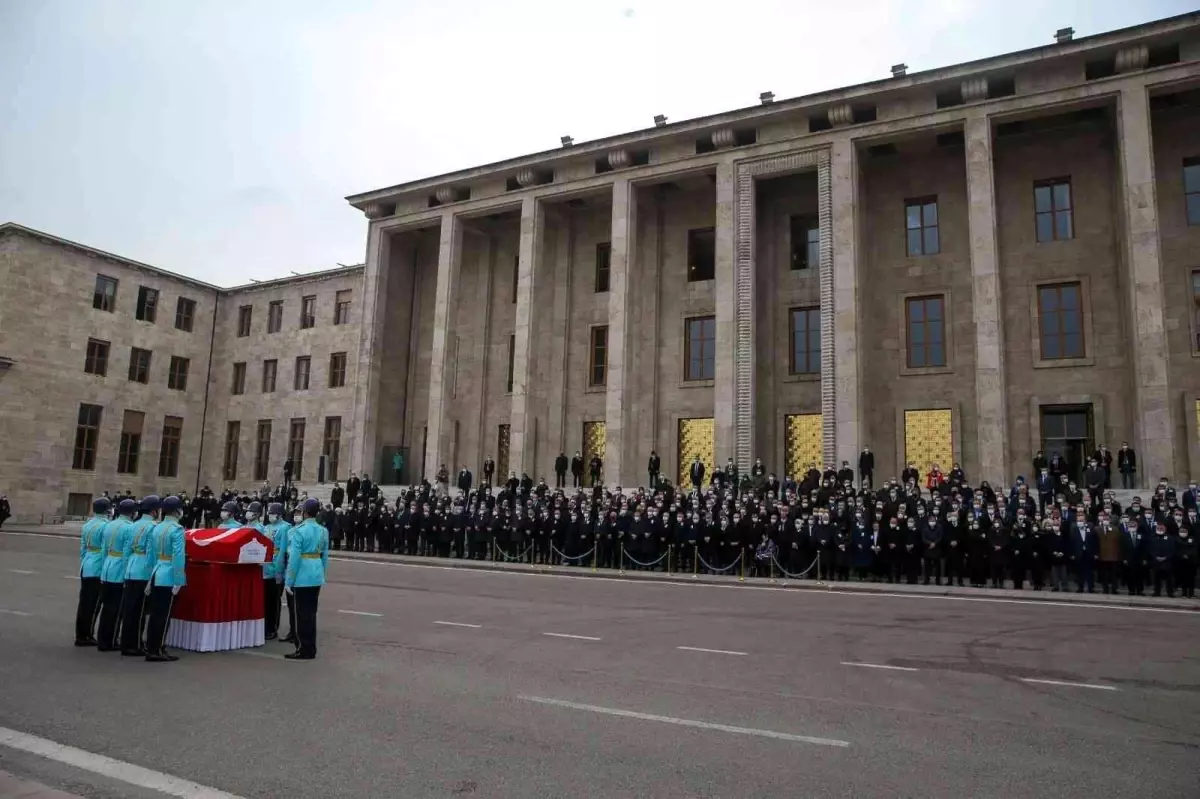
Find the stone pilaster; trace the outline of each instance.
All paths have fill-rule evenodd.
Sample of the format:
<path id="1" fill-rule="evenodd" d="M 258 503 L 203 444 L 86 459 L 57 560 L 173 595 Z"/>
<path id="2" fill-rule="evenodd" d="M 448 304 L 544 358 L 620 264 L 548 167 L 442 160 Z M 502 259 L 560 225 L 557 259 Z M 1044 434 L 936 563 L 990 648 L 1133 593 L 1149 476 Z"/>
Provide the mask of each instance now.
<path id="1" fill-rule="evenodd" d="M 714 370 L 714 461 L 720 468 L 732 457 L 743 472 L 750 467 L 752 429 L 740 430 L 741 402 L 744 392 L 747 403 L 752 399 L 753 361 L 753 345 L 739 347 L 743 326 L 748 336 L 753 319 L 751 313 L 742 314 L 742 294 L 753 305 L 753 179 L 748 173 L 744 178 L 749 190 L 738 191 L 733 162 L 722 162 L 717 165 L 716 178 L 715 239 L 715 308 L 716 348 Z M 749 247 L 745 270 L 738 269 L 740 248 Z M 739 252 L 735 252 L 735 195 L 738 202 L 736 242 Z M 746 408 L 749 418 L 753 419 L 752 408 Z"/>
<path id="2" fill-rule="evenodd" d="M 453 336 L 450 326 L 455 316 L 462 255 L 463 227 L 460 218 L 452 212 L 444 212 L 441 218 L 430 371 L 429 403 L 425 465 L 425 477 L 432 481 L 439 467 L 444 464 L 453 476 L 455 468 L 448 460 L 451 454 L 450 443 L 453 427 L 449 414 L 453 376 L 453 366 L 451 359 Z"/>
<path id="3" fill-rule="evenodd" d="M 966 165 L 972 282 L 972 301 L 975 332 L 975 408 L 979 464 L 977 475 L 971 475 L 972 481 L 987 480 L 993 485 L 1008 485 L 1009 457 L 1008 415 L 1006 393 L 1004 332 L 997 238 L 997 224 L 990 122 L 985 115 L 968 117 L 965 125 Z"/>
<path id="4" fill-rule="evenodd" d="M 638 200 L 636 187 L 626 178 L 619 178 L 613 183 L 608 328 L 608 365 L 605 410 L 606 433 L 604 479 L 607 485 L 633 485 L 635 458 L 632 448 L 636 445 L 636 427 L 631 417 L 629 385 L 635 377 L 629 373 L 630 331 L 631 317 L 629 295 L 630 279 L 637 249 Z"/>
<path id="5" fill-rule="evenodd" d="M 360 473 L 374 473 L 378 418 L 377 404 L 383 359 L 377 355 L 377 346 L 382 339 L 385 316 L 384 300 L 386 296 L 389 271 L 391 238 L 379 225 L 370 225 L 362 287 L 360 293 L 362 300 L 362 317 L 356 374 L 354 408 L 349 440 L 350 450 L 344 460 L 351 467 L 342 471 L 356 470 Z"/>
<path id="6" fill-rule="evenodd" d="M 555 220 L 553 283 L 553 314 L 551 332 L 552 371 L 549 398 L 549 420 L 548 441 L 555 457 L 559 451 L 577 448 L 575 435 L 568 436 L 566 425 L 567 391 L 571 332 L 571 301 L 574 246 L 574 217 L 568 207 Z"/>
<path id="7" fill-rule="evenodd" d="M 533 392 L 540 388 L 533 384 L 535 351 L 534 314 L 536 281 L 540 279 L 544 225 L 544 205 L 534 197 L 525 197 L 522 202 L 520 227 L 517 300 L 515 328 L 512 404 L 509 451 L 510 470 L 516 471 L 519 478 L 524 471 L 535 477 L 536 419 Z"/>
<path id="8" fill-rule="evenodd" d="M 489 444 L 486 422 L 490 400 L 488 393 L 489 383 L 488 378 L 489 356 L 492 339 L 492 304 L 496 249 L 495 238 L 490 231 L 484 235 L 484 252 L 481 262 L 484 274 L 481 331 L 476 344 L 476 359 L 479 365 L 478 378 L 480 393 L 478 415 L 476 420 L 478 449 L 475 467 L 477 479 L 482 479 L 483 460 L 489 456 L 495 458 L 494 441 Z M 494 479 L 508 479 L 506 475 L 496 475 Z"/>
<path id="9" fill-rule="evenodd" d="M 861 387 L 858 323 L 857 218 L 858 167 L 854 143 L 847 138 L 832 143 L 829 165 L 829 201 L 832 235 L 832 282 L 833 394 L 828 391 L 824 366 L 822 373 L 822 412 L 826 431 L 830 428 L 829 415 L 833 420 L 833 454 L 828 451 L 830 443 L 826 437 L 826 460 L 836 468 L 845 459 L 855 468 L 860 447 Z M 828 313 L 822 313 L 822 337 L 824 343 Z M 822 282 L 822 308 L 827 307 L 823 277 Z M 819 192 L 824 183 L 819 178 Z"/>
<path id="10" fill-rule="evenodd" d="M 1169 392 L 1162 270 L 1155 187 L 1150 115 L 1147 91 L 1142 88 L 1122 89 L 1118 102 L 1119 171 L 1121 182 L 1119 193 L 1124 232 L 1123 251 L 1129 294 L 1129 329 L 1132 335 L 1134 423 L 1139 459 L 1139 479 L 1143 487 L 1153 485 L 1160 477 L 1177 478 L 1175 452 L 1176 445 Z"/>

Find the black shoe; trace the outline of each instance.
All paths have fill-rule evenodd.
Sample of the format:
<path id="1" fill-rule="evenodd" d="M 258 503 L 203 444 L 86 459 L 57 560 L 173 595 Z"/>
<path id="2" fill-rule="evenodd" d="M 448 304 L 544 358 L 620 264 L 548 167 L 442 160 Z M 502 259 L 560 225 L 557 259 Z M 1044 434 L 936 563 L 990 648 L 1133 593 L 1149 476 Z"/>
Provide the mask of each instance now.
<path id="1" fill-rule="evenodd" d="M 278 637 L 277 633 L 270 633 L 265 635 L 265 640 L 276 640 Z"/>
<path id="2" fill-rule="evenodd" d="M 289 643 L 294 645 L 298 645 L 298 640 L 294 635 L 290 635 L 279 640 L 285 643 Z"/>
<path id="3" fill-rule="evenodd" d="M 284 656 L 285 659 L 294 660 L 310 660 L 315 658 L 315 655 L 307 654 L 299 652 L 295 652 Z"/>
<path id="4" fill-rule="evenodd" d="M 146 662 L 171 662 L 170 658 L 164 655 L 154 655 L 148 654 L 144 657 Z"/>
<path id="5" fill-rule="evenodd" d="M 91 638 L 87 639 L 78 639 L 74 641 L 74 646 L 79 647 L 95 647 L 97 644 L 96 640 Z"/>

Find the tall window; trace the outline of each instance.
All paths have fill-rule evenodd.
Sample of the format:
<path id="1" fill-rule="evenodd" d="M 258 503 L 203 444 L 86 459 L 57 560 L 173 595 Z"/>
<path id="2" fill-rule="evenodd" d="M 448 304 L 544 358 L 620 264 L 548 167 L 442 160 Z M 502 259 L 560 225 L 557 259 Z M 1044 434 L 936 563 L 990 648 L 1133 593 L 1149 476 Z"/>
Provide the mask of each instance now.
<path id="1" fill-rule="evenodd" d="M 611 242 L 601 242 L 596 245 L 595 280 L 595 286 L 594 291 L 597 293 L 608 292 L 610 283 L 611 251 Z"/>
<path id="2" fill-rule="evenodd" d="M 331 353 L 329 368 L 329 388 L 344 387 L 346 379 L 347 355 L 345 352 Z"/>
<path id="3" fill-rule="evenodd" d="M 1184 184 L 1186 215 L 1188 225 L 1200 225 L 1200 157 L 1184 159 Z"/>
<path id="4" fill-rule="evenodd" d="M 186 390 L 188 376 L 190 365 L 190 359 L 172 355 L 170 363 L 168 377 L 168 388 L 173 390 L 184 391 Z"/>
<path id="5" fill-rule="evenodd" d="M 281 330 L 283 315 L 283 301 L 271 301 L 268 307 L 268 317 L 267 334 L 276 333 Z"/>
<path id="6" fill-rule="evenodd" d="M 299 481 L 302 469 L 306 423 L 306 419 L 291 419 L 289 429 L 288 458 L 293 461 L 292 478 Z"/>
<path id="7" fill-rule="evenodd" d="M 819 267 L 820 251 L 820 231 L 818 218 L 814 216 L 793 216 L 789 219 L 791 247 L 791 270 L 798 270 Z"/>
<path id="8" fill-rule="evenodd" d="M 80 470 L 94 470 L 98 440 L 98 434 L 102 417 L 102 407 L 97 405 L 81 404 L 79 408 L 73 456 L 72 468 Z"/>
<path id="9" fill-rule="evenodd" d="M 905 207 L 907 244 L 907 254 L 911 256 L 936 254 L 940 252 L 940 243 L 937 198 L 932 196 L 924 198 L 908 200 Z"/>
<path id="10" fill-rule="evenodd" d="M 342 290 L 336 292 L 335 299 L 335 304 L 334 325 L 343 325 L 349 323 L 349 318 L 351 298 L 351 290 Z"/>
<path id="11" fill-rule="evenodd" d="M 273 393 L 276 389 L 277 367 L 277 359 L 269 359 L 263 361 L 262 380 L 262 393 Z"/>
<path id="12" fill-rule="evenodd" d="M 307 356 L 296 357 L 294 373 L 294 390 L 307 390 L 309 387 L 311 363 L 311 358 Z"/>
<path id="13" fill-rule="evenodd" d="M 252 306 L 247 305 L 239 307 L 238 316 L 238 320 L 237 337 L 245 337 L 250 336 L 252 320 Z"/>
<path id="14" fill-rule="evenodd" d="M 326 459 L 326 480 L 333 481 L 338 480 L 338 467 L 340 447 L 341 417 L 326 417 L 325 421 L 323 445 L 322 451 Z"/>
<path id="15" fill-rule="evenodd" d="M 710 316 L 687 319 L 685 323 L 685 351 L 684 355 L 685 371 L 685 380 L 709 380 L 715 378 L 715 318 Z"/>
<path id="16" fill-rule="evenodd" d="M 715 228 L 710 228 L 688 230 L 687 242 L 687 261 L 688 267 L 687 278 L 690 283 L 715 279 Z"/>
<path id="17" fill-rule="evenodd" d="M 156 316 L 159 294 L 157 290 L 140 285 L 139 290 L 135 315 L 138 320 L 153 323 L 156 321 Z"/>
<path id="18" fill-rule="evenodd" d="M 223 465 L 223 479 L 228 481 L 237 479 L 239 449 L 240 445 L 240 421 L 228 421 L 227 425 Z"/>
<path id="19" fill-rule="evenodd" d="M 519 269 L 519 255 L 515 255 L 513 261 L 511 287 L 511 301 L 513 304 L 517 303 L 518 293 Z"/>
<path id="20" fill-rule="evenodd" d="M 260 420 L 257 426 L 254 472 L 254 479 L 258 481 L 267 480 L 269 471 L 270 451 L 272 424 L 271 420 Z"/>
<path id="21" fill-rule="evenodd" d="M 130 410 L 125 410 L 119 446 L 117 472 L 124 474 L 136 474 L 138 470 L 138 465 L 144 421 L 144 413 Z"/>
<path id="22" fill-rule="evenodd" d="M 1070 178 L 1056 178 L 1037 182 L 1034 186 L 1036 235 L 1038 242 L 1047 242 L 1059 240 L 1068 240 L 1073 238 L 1073 228 L 1071 186 Z"/>
<path id="23" fill-rule="evenodd" d="M 1084 357 L 1083 317 L 1080 282 L 1051 285 L 1046 285 L 1038 287 L 1038 299 L 1041 357 L 1045 360 L 1076 358 Z"/>
<path id="24" fill-rule="evenodd" d="M 589 386 L 602 386 L 606 385 L 607 367 L 607 344 L 608 326 L 599 326 L 591 328 L 589 371 Z"/>
<path id="25" fill-rule="evenodd" d="M 231 384 L 231 394 L 236 395 L 240 395 L 244 394 L 245 390 L 246 366 L 245 362 L 233 363 L 233 372 Z"/>
<path id="26" fill-rule="evenodd" d="M 131 350 L 128 378 L 131 381 L 145 384 L 149 382 L 149 376 L 151 360 L 151 351 L 133 347 Z"/>
<path id="27" fill-rule="evenodd" d="M 164 422 L 159 456 L 158 477 L 176 478 L 178 474 L 179 451 L 183 421 L 180 417 L 166 416 Z"/>
<path id="28" fill-rule="evenodd" d="M 118 280 L 101 275 L 97 275 L 95 283 L 93 302 L 93 308 L 108 312 L 113 312 L 115 308 L 115 298 L 117 290 Z"/>
<path id="29" fill-rule="evenodd" d="M 316 299 L 315 295 L 310 295 L 302 298 L 301 308 L 300 325 L 301 329 L 308 329 L 315 326 L 315 321 Z"/>
<path id="30" fill-rule="evenodd" d="M 937 296 L 910 298 L 906 300 L 907 364 L 909 368 L 941 367 L 946 365 L 944 308 L 944 296 Z"/>
<path id="31" fill-rule="evenodd" d="M 196 305 L 195 301 L 191 299 L 183 297 L 179 297 L 177 301 L 177 306 L 175 320 L 175 328 L 187 332 L 191 332 L 193 328 Z"/>
<path id="32" fill-rule="evenodd" d="M 515 358 L 515 335 L 510 335 L 509 339 L 507 372 L 506 385 L 506 389 L 508 393 L 512 393 L 514 384 Z"/>
<path id="33" fill-rule="evenodd" d="M 806 308 L 804 309 L 792 309 L 790 313 L 791 350 L 790 373 L 795 374 L 820 374 L 821 321 L 819 308 Z"/>
<path id="34" fill-rule="evenodd" d="M 1191 292 L 1193 304 L 1193 325 L 1194 341 L 1193 343 L 1194 351 L 1200 352 L 1200 269 L 1191 271 Z"/>
<path id="35" fill-rule="evenodd" d="M 103 376 L 107 375 L 107 369 L 110 346 L 109 342 L 96 339 L 88 339 L 85 363 L 85 373 Z"/>

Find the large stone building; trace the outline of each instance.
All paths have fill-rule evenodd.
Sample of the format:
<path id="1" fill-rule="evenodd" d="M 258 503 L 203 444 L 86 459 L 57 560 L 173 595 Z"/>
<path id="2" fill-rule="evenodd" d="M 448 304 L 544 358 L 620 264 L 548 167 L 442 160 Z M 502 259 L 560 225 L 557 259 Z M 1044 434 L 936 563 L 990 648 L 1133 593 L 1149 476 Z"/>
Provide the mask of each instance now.
<path id="1" fill-rule="evenodd" d="M 369 219 L 365 267 L 223 291 L 22 230 L 0 240 L 7 290 L 0 300 L 0 352 L 12 365 L 0 382 L 0 432 L 8 448 L 0 468 L 0 491 L 49 489 L 61 506 L 100 487 L 161 485 L 148 471 L 134 481 L 116 473 L 125 408 L 145 413 L 151 441 L 164 417 L 185 419 L 179 482 L 249 483 L 257 459 L 278 470 L 294 419 L 305 419 L 303 480 L 332 437 L 340 477 L 353 467 L 395 483 L 495 457 L 499 471 L 549 476 L 559 451 L 602 454 L 607 484 L 639 483 L 652 448 L 674 479 L 692 458 L 747 467 L 757 456 L 778 473 L 795 473 L 810 463 L 854 462 L 863 445 L 876 451 L 877 477 L 897 475 L 904 464 L 961 463 L 970 478 L 1003 483 L 1028 472 L 1035 451 L 1060 451 L 1078 466 L 1084 452 L 1128 441 L 1140 454 L 1140 483 L 1200 473 L 1200 16 L 1196 13 L 1078 40 L 1066 29 L 1044 47 L 920 73 L 898 66 L 881 81 L 788 100 L 764 93 L 753 107 L 583 143 L 439 176 L 348 197 Z M 194 375 L 214 364 L 206 396 L 172 397 L 161 374 L 146 388 L 125 381 L 123 357 L 129 345 L 161 350 L 151 369 L 162 374 L 170 353 L 190 358 Z M 194 296 L 197 320 L 215 314 L 215 339 L 135 322 L 135 285 L 160 287 L 164 312 L 179 294 Z M 70 469 L 81 401 L 104 407 L 96 471 Z M 97 381 L 78 368 L 89 338 L 107 337 L 119 369 Z M 91 308 L 89 293 L 98 273 L 119 269 L 118 319 Z M 321 390 L 292 391 L 291 368 L 304 355 Z M 345 388 L 328 388 L 323 373 L 332 353 L 345 353 Z M 283 364 L 276 396 L 259 392 L 264 359 Z M 299 329 L 302 296 L 316 296 L 316 329 Z M 283 334 L 264 332 L 274 300 L 284 302 Z M 351 296 L 346 325 L 333 326 L 334 302 Z M 233 363 L 245 363 L 245 393 L 232 391 Z M 241 307 L 251 307 L 248 336 L 238 337 Z M 275 443 L 256 459 L 259 432 Z M 231 449 L 241 452 L 236 473 L 228 470 Z"/>

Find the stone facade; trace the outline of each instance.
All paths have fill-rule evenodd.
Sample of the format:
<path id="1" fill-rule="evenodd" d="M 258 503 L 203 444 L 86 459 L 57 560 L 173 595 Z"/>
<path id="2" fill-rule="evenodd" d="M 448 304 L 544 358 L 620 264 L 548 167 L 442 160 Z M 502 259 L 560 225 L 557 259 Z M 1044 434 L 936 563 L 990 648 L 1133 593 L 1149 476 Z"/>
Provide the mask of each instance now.
<path id="1" fill-rule="evenodd" d="M 253 483 L 257 422 L 272 420 L 268 478 L 277 482 L 293 419 L 305 419 L 302 482 L 313 482 L 329 416 L 341 419 L 339 473 L 368 472 L 388 483 L 431 477 L 439 465 L 479 471 L 486 456 L 516 472 L 551 479 L 555 455 L 584 450 L 585 429 L 605 451 L 605 483 L 640 483 L 649 452 L 657 449 L 665 477 L 679 474 L 680 430 L 712 463 L 734 458 L 745 471 L 756 456 L 780 474 L 803 453 L 832 466 L 872 446 L 878 479 L 896 476 L 907 460 L 938 456 L 961 464 L 971 479 L 1005 483 L 1029 471 L 1038 448 L 1132 444 L 1140 453 L 1142 483 L 1200 475 L 1200 259 L 1200 224 L 1187 218 L 1183 166 L 1200 156 L 1200 13 L 1115 32 L 653 128 L 351 196 L 369 220 L 365 266 L 225 290 L 11 226 L 0 239 L 6 288 L 0 310 L 1 431 L 7 444 L 0 482 L 16 505 L 62 513 L 67 494 Z M 145 411 L 144 460 L 153 461 L 164 416 L 182 416 L 185 432 L 178 478 L 115 474 L 122 410 Z M 105 407 L 96 470 L 70 470 L 77 405 L 90 400 Z M 1038 239 L 1038 188 L 1048 181 L 1069 185 L 1069 234 Z M 936 206 L 936 247 L 910 252 L 909 207 Z M 84 375 L 79 364 L 88 336 L 114 342 L 109 376 Z M 709 329 L 703 375 L 689 375 L 689 320 L 712 318 Z M 116 313 L 92 311 L 89 294 L 98 271 L 121 281 Z M 139 283 L 161 288 L 159 324 L 135 322 L 131 306 Z M 131 344 L 155 351 L 149 386 L 127 382 L 124 372 Z M 192 359 L 188 391 L 167 391 L 163 371 L 171 353 Z M 196 295 L 196 330 L 183 335 L 169 324 L 178 294 Z M 1080 300 L 1059 322 L 1038 305 L 1047 286 Z M 815 325 L 799 368 L 793 362 L 792 311 Z M 226 429 L 241 422 L 237 477 L 224 478 Z M 940 297 L 941 319 L 931 326 L 914 325 L 915 300 Z M 1073 357 L 1053 357 L 1055 324 L 1083 343 Z M 948 439 L 914 453 L 918 419 L 942 432 Z M 346 353 L 346 386 L 328 387 L 329 358 Z M 295 359 L 311 357 L 310 387 L 293 389 Z M 278 360 L 275 392 L 262 393 L 262 362 Z M 265 333 L 270 302 L 285 304 L 282 330 Z M 300 302 L 316 296 L 315 327 L 299 328 Z M 931 365 L 912 353 L 931 335 L 941 344 Z M 338 291 L 352 298 L 346 324 L 332 324 Z M 245 394 L 230 393 L 234 362 L 246 362 Z M 253 306 L 249 336 L 238 336 L 239 308 Z M 1071 413 L 1076 432 L 1053 431 Z M 390 468 L 395 452 L 405 456 L 400 475 Z M 213 364 L 205 402 L 203 376 Z"/>

